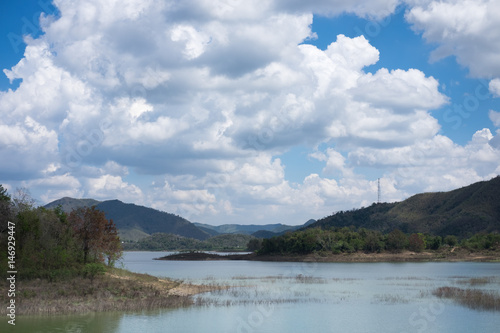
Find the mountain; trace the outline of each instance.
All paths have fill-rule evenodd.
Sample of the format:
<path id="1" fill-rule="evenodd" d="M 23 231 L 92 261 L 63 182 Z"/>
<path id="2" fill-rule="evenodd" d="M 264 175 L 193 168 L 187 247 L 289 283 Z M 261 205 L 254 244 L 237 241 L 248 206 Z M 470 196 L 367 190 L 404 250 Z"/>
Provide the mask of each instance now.
<path id="1" fill-rule="evenodd" d="M 98 205 L 101 202 L 93 199 L 77 199 L 68 197 L 64 197 L 62 198 L 54 201 L 44 206 L 45 208 L 49 209 L 53 209 L 59 206 L 61 206 L 62 210 L 67 213 L 69 213 L 74 209 L 82 207 L 89 207 Z"/>
<path id="2" fill-rule="evenodd" d="M 340 212 L 317 221 L 305 228 L 319 227 L 324 228 L 352 226 L 376 230 L 387 233 L 397 228 L 406 233 L 428 233 L 441 236 L 453 235 L 463 238 L 482 232 L 500 232 L 500 175 L 490 180 L 479 182 L 462 188 L 447 192 L 424 193 L 415 195 L 401 202 L 374 204 L 369 207 L 350 211 Z"/>
<path id="3" fill-rule="evenodd" d="M 68 213 L 73 209 L 80 207 L 87 207 L 94 206 L 105 213 L 107 219 L 112 219 L 116 225 L 123 240 L 138 240 L 158 232 L 175 234 L 186 237 L 204 240 L 210 237 L 210 234 L 198 228 L 192 223 L 182 217 L 150 208 L 133 204 L 124 203 L 118 200 L 110 200 L 101 202 L 91 199 L 83 199 L 63 198 L 45 205 L 46 208 L 51 209 L 61 205 L 63 210 Z"/>
<path id="4" fill-rule="evenodd" d="M 124 203 L 118 200 L 99 201 L 92 199 L 78 199 L 65 197 L 45 205 L 45 208 L 52 209 L 59 206 L 67 213 L 77 208 L 94 206 L 105 213 L 107 218 L 113 220 L 119 231 L 120 237 L 124 240 L 128 240 L 137 241 L 158 232 L 174 234 L 186 237 L 200 240 L 204 240 L 210 237 L 225 234 L 238 234 L 251 235 L 257 232 L 263 232 L 266 238 L 282 234 L 288 231 L 293 231 L 315 221 L 310 220 L 301 226 L 293 226 L 281 224 L 255 225 L 248 225 L 228 224 L 217 226 L 199 223 L 193 223 L 179 216 L 138 205 Z"/>
<path id="5" fill-rule="evenodd" d="M 251 225 L 227 224 L 216 226 L 200 223 L 194 223 L 197 227 L 210 233 L 223 234 L 239 234 L 254 235 L 259 232 L 266 232 L 264 234 L 268 236 L 273 235 L 279 235 L 289 231 L 293 231 L 306 226 L 310 224 L 315 222 L 315 220 L 308 220 L 304 225 L 294 226 L 282 224 Z"/>
<path id="6" fill-rule="evenodd" d="M 109 200 L 98 204 L 96 208 L 105 212 L 107 218 L 114 221 L 118 229 L 122 230 L 133 229 L 138 229 L 148 234 L 158 233 L 158 232 L 175 234 L 186 237 L 193 238 L 200 240 L 204 240 L 210 237 L 210 235 L 196 227 L 194 224 L 179 216 L 150 208 L 133 204 L 127 204 L 117 200 Z"/>

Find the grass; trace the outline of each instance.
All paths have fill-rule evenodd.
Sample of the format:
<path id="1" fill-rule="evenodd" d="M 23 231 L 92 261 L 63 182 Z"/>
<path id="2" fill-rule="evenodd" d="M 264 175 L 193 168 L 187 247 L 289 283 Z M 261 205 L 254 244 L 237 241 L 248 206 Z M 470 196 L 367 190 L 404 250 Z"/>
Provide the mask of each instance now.
<path id="1" fill-rule="evenodd" d="M 399 295 L 383 294 L 375 294 L 374 297 L 373 303 L 378 304 L 376 303 L 391 304 L 409 303 L 409 300 Z"/>
<path id="2" fill-rule="evenodd" d="M 500 311 L 500 296 L 497 292 L 480 290 L 476 289 L 464 289 L 453 287 L 441 287 L 434 290 L 433 294 L 438 297 L 443 298 L 451 299 L 456 302 L 460 304 L 476 310 L 483 310 Z"/>
<path id="3" fill-rule="evenodd" d="M 477 278 L 471 278 L 463 280 L 459 280 L 455 283 L 460 284 L 467 284 L 471 286 L 476 286 L 489 284 L 494 283 L 497 281 L 496 277 L 479 277 Z"/>
<path id="4" fill-rule="evenodd" d="M 91 285 L 89 278 L 78 277 L 65 279 L 54 282 L 44 279 L 24 280 L 18 281 L 18 292 L 16 296 L 16 314 L 21 315 L 32 315 L 81 314 L 94 312 L 150 310 L 164 308 L 183 307 L 194 303 L 188 295 L 172 291 L 182 286 L 182 282 L 156 278 L 150 275 L 133 273 L 122 269 L 112 268 L 107 271 L 105 275 L 96 277 Z M 3 294 L 0 298 L 6 298 Z M 1 300 L 4 305 L 5 300 Z"/>

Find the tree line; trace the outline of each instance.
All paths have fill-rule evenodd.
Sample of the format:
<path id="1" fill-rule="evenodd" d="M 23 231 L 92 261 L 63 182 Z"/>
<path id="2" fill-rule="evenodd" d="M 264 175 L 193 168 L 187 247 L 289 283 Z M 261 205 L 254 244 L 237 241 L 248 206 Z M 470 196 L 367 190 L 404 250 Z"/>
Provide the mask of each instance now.
<path id="1" fill-rule="evenodd" d="M 398 229 L 386 234 L 373 230 L 351 227 L 334 227 L 328 229 L 314 228 L 288 233 L 284 235 L 262 240 L 257 250 L 259 254 L 307 254 L 315 252 L 329 252 L 334 254 L 359 252 L 376 253 L 387 251 L 392 252 L 400 252 L 404 250 L 419 252 L 426 250 L 438 250 L 444 246 L 451 247 L 460 246 L 470 250 L 500 250 L 500 234 L 477 234 L 460 241 L 456 236 L 452 235 L 444 237 L 420 233 L 406 234 Z"/>
<path id="2" fill-rule="evenodd" d="M 9 232 L 14 235 L 15 243 L 15 261 L 19 278 L 23 279 L 44 278 L 53 279 L 61 277 L 70 277 L 78 275 L 92 275 L 104 268 L 102 264 L 113 265 L 122 255 L 121 242 L 115 225 L 112 220 L 107 220 L 104 213 L 94 207 L 78 208 L 67 214 L 59 207 L 51 210 L 41 207 L 36 207 L 35 202 L 26 190 L 18 190 L 13 197 L 0 184 L 0 250 L 2 267 L 6 267 Z"/>
<path id="3" fill-rule="evenodd" d="M 255 237 L 249 235 L 239 234 L 226 234 L 214 236 L 203 241 L 168 233 L 155 233 L 147 237 L 136 242 L 130 241 L 122 243 L 125 250 L 156 251 L 188 251 L 192 250 L 201 251 L 242 251 L 247 250 L 247 244 L 256 239 Z"/>

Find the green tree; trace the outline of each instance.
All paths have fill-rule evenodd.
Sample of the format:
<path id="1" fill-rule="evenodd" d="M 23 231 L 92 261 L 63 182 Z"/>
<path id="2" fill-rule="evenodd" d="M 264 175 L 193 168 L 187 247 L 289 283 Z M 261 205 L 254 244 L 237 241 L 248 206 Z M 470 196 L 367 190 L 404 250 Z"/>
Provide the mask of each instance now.
<path id="1" fill-rule="evenodd" d="M 105 275 L 104 274 L 106 270 L 103 264 L 101 263 L 89 263 L 85 265 L 84 270 L 84 275 L 88 278 L 90 279 L 91 285 L 93 285 L 94 280 L 97 276 L 101 275 Z"/>
<path id="2" fill-rule="evenodd" d="M 456 246 L 458 244 L 458 240 L 456 236 L 452 235 L 449 235 L 444 238 L 444 243 L 452 247 Z"/>
<path id="3" fill-rule="evenodd" d="M 8 222 L 12 218 L 11 213 L 11 198 L 6 189 L 0 183 L 0 233 L 2 233 L 6 231 L 7 230 Z"/>
<path id="4" fill-rule="evenodd" d="M 441 246 L 443 241 L 441 236 L 437 236 L 427 235 L 425 237 L 426 248 L 433 250 L 438 250 Z"/>
<path id="5" fill-rule="evenodd" d="M 262 239 L 256 238 L 250 240 L 249 241 L 247 245 L 247 250 L 252 252 L 260 250 L 262 246 Z"/>
<path id="6" fill-rule="evenodd" d="M 396 229 L 387 235 L 387 239 L 386 243 L 387 249 L 393 252 L 400 252 L 407 247 L 408 243 L 408 239 L 406 235 L 400 230 Z"/>
<path id="7" fill-rule="evenodd" d="M 360 231 L 360 235 L 364 238 L 364 243 L 363 250 L 366 252 L 371 253 L 380 252 L 385 248 L 385 244 L 382 239 L 383 238 L 381 233 L 380 232 L 363 229 Z"/>

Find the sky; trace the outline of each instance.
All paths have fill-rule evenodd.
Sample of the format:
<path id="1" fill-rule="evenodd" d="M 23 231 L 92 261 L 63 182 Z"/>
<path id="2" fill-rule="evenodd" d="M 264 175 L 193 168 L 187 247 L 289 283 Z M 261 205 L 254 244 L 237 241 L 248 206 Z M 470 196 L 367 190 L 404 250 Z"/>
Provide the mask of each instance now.
<path id="1" fill-rule="evenodd" d="M 340 211 L 369 206 L 377 201 L 379 178 L 382 202 L 399 201 L 421 192 L 447 191 L 500 175 L 500 0 L 255 0 L 29 0 L 0 2 L 0 183 L 12 193 L 26 187 L 40 206 L 66 196 L 77 198 L 116 199 L 177 214 L 191 221 L 217 225 L 229 223 L 248 224 L 282 223 L 296 225 Z"/>

